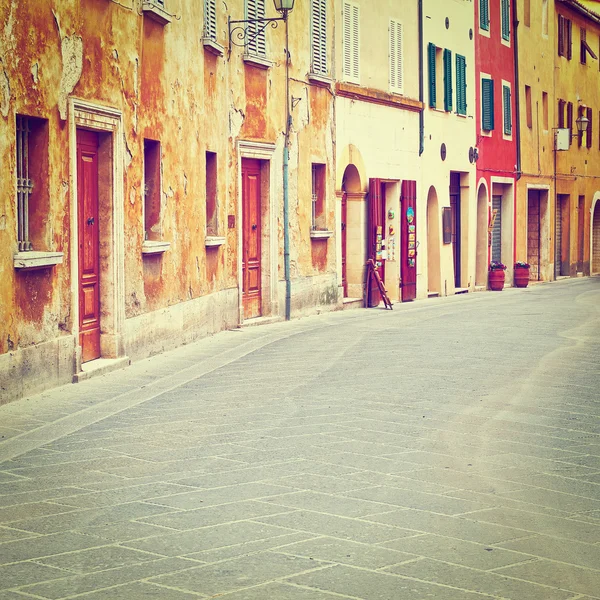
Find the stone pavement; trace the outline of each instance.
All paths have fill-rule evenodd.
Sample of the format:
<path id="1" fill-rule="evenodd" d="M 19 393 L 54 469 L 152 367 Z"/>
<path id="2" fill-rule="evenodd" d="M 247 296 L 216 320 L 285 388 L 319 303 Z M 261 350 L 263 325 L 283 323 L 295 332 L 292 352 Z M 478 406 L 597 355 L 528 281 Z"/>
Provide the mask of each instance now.
<path id="1" fill-rule="evenodd" d="M 395 306 L 394 311 L 366 310 L 332 313 L 269 326 L 228 332 L 136 364 L 127 369 L 0 407 L 0 600 L 47 599 L 117 600 L 221 598 L 225 600 L 403 600 L 438 599 L 583 600 L 600 597 L 600 278 L 588 278 L 538 285 L 528 289 L 466 295 Z"/>

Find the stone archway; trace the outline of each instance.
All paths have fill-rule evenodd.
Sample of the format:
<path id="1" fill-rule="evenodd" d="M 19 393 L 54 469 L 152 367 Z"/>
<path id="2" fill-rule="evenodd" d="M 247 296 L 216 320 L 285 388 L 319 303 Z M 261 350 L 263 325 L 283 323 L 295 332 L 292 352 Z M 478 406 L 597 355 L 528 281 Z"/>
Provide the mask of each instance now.
<path id="1" fill-rule="evenodd" d="M 426 221 L 427 233 L 427 261 L 428 283 L 428 295 L 442 295 L 441 282 L 440 249 L 440 219 L 441 219 L 437 194 L 434 186 L 431 186 L 428 193 L 427 202 L 427 217 Z"/>
<path id="2" fill-rule="evenodd" d="M 475 286 L 487 286 L 488 256 L 488 223 L 489 219 L 488 202 L 488 192 L 486 184 L 483 180 L 478 189 L 477 200 L 477 223 L 476 246 L 476 261 Z"/>

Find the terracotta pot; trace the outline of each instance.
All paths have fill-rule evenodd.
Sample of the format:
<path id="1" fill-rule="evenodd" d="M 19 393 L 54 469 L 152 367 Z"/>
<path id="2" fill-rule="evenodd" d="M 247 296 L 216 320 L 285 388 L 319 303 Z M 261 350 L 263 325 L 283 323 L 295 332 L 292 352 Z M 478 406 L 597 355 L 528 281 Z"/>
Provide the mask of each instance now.
<path id="1" fill-rule="evenodd" d="M 523 288 L 527 288 L 529 280 L 530 272 L 529 268 L 520 267 L 516 267 L 514 271 L 514 283 L 516 287 Z"/>
<path id="2" fill-rule="evenodd" d="M 490 270 L 488 279 L 489 283 L 490 290 L 495 291 L 502 291 L 504 286 L 505 280 L 505 271 L 501 269 L 496 269 L 494 270 Z"/>

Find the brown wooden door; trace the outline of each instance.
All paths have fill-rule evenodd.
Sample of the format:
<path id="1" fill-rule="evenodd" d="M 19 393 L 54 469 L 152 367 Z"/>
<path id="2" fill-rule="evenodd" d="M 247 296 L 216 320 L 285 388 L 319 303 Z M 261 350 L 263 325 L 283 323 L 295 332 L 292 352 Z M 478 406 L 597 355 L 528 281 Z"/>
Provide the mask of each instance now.
<path id="1" fill-rule="evenodd" d="M 79 259 L 79 343 L 82 349 L 82 362 L 86 362 L 100 357 L 100 313 L 99 266 L 98 177 L 98 137 L 96 133 L 78 129 L 77 136 L 78 227 L 79 245 L 78 253 Z"/>
<path id="2" fill-rule="evenodd" d="M 260 202 L 261 195 L 260 184 L 260 161 L 251 159 L 242 159 L 242 290 L 244 319 L 261 316 L 261 225 Z"/>
<path id="3" fill-rule="evenodd" d="M 460 173 L 450 173 L 450 201 L 452 221 L 452 241 L 455 287 L 461 288 L 461 213 L 460 190 Z"/>
<path id="4" fill-rule="evenodd" d="M 401 298 L 403 302 L 414 300 L 416 295 L 417 251 L 416 228 L 417 223 L 416 206 L 416 181 L 405 180 L 402 182 L 400 208 L 401 212 L 400 218 L 401 228 L 400 242 L 401 244 L 401 267 L 400 271 L 401 281 Z"/>
<path id="5" fill-rule="evenodd" d="M 347 250 L 347 195 L 345 191 L 342 196 L 341 211 L 341 259 L 342 279 L 343 293 L 344 297 L 348 297 L 346 262 Z"/>

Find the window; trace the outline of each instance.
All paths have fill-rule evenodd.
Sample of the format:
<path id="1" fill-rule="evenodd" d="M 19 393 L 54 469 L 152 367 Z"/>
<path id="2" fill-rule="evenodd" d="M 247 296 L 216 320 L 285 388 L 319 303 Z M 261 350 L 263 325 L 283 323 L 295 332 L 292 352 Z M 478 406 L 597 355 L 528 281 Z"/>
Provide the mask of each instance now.
<path id="1" fill-rule="evenodd" d="M 558 15 L 558 55 L 566 57 L 569 61 L 572 57 L 572 23 L 570 19 L 567 19 L 561 15 Z"/>
<path id="2" fill-rule="evenodd" d="M 548 36 L 548 0 L 542 0 L 542 33 L 544 36 Z"/>
<path id="3" fill-rule="evenodd" d="M 311 0 L 311 72 L 315 74 L 324 75 L 328 75 L 327 52 L 327 16 L 326 12 L 327 0 Z"/>
<path id="4" fill-rule="evenodd" d="M 165 0 L 142 0 L 142 12 L 151 19 L 163 25 L 165 25 L 172 21 L 172 16 L 166 11 Z"/>
<path id="5" fill-rule="evenodd" d="M 389 48 L 390 88 L 392 92 L 403 93 L 403 28 L 402 23 L 391 19 L 389 31 Z"/>
<path id="6" fill-rule="evenodd" d="M 503 130 L 505 135 L 510 136 L 512 135 L 512 116 L 511 93 L 511 88 L 507 85 L 503 84 L 503 126 L 504 126 Z"/>
<path id="7" fill-rule="evenodd" d="M 355 83 L 359 83 L 360 79 L 359 60 L 360 55 L 359 50 L 360 39 L 359 38 L 359 20 L 360 15 L 359 6 L 350 2 L 344 2 L 343 37 L 343 72 L 346 80 Z"/>
<path id="8" fill-rule="evenodd" d="M 526 27 L 530 27 L 531 16 L 530 1 L 531 0 L 524 0 L 523 15 L 523 20 L 524 24 Z"/>
<path id="9" fill-rule="evenodd" d="M 501 31 L 502 39 L 506 41 L 510 41 L 510 9 L 509 0 L 501 0 Z"/>
<path id="10" fill-rule="evenodd" d="M 592 146 L 593 130 L 593 112 L 592 108 L 587 107 L 587 112 L 588 126 L 586 134 L 586 147 L 590 150 Z"/>
<path id="11" fill-rule="evenodd" d="M 216 41 L 217 34 L 216 17 L 216 0 L 204 0 L 204 31 L 203 38 L 211 40 Z"/>
<path id="12" fill-rule="evenodd" d="M 45 250 L 46 242 L 45 236 L 46 230 L 45 225 L 49 211 L 48 169 L 48 121 L 28 116 L 17 115 L 16 122 L 17 220 L 17 231 L 18 251 Z"/>
<path id="13" fill-rule="evenodd" d="M 452 53 L 449 49 L 444 49 L 443 54 L 444 85 L 444 107 L 445 111 L 451 111 L 453 102 L 452 95 Z"/>
<path id="14" fill-rule="evenodd" d="M 466 99 L 466 61 L 464 56 L 456 54 L 456 68 L 457 90 L 457 113 L 461 115 L 466 115 L 467 104 Z"/>
<path id="15" fill-rule="evenodd" d="M 266 56 L 266 38 L 264 28 L 261 32 L 261 23 L 249 23 L 247 32 L 252 39 L 246 46 L 248 54 L 262 57 Z M 245 19 L 261 19 L 265 18 L 265 4 L 264 0 L 245 0 Z"/>
<path id="16" fill-rule="evenodd" d="M 437 49 L 434 43 L 428 43 L 428 62 L 429 84 L 429 106 L 432 108 L 436 108 L 436 99 L 437 95 L 436 90 L 436 51 Z"/>
<path id="17" fill-rule="evenodd" d="M 144 226 L 145 240 L 157 241 L 161 238 L 160 223 L 161 185 L 161 153 L 160 142 L 148 139 L 144 139 Z"/>
<path id="18" fill-rule="evenodd" d="M 558 123 L 558 128 L 565 128 L 565 109 L 566 103 L 563 99 L 559 99 L 558 104 L 558 118 L 557 125 Z"/>
<path id="19" fill-rule="evenodd" d="M 531 87 L 525 84 L 525 94 L 526 116 L 526 123 L 528 128 L 532 128 L 532 104 L 531 91 Z"/>
<path id="20" fill-rule="evenodd" d="M 206 151 L 206 237 L 218 236 L 218 210 L 217 187 L 217 153 Z"/>
<path id="21" fill-rule="evenodd" d="M 312 230 L 326 230 L 325 198 L 326 196 L 325 190 L 326 186 L 326 164 L 312 164 Z"/>
<path id="22" fill-rule="evenodd" d="M 587 42 L 586 38 L 587 36 L 585 28 L 581 28 L 580 33 L 580 61 L 583 65 L 587 63 L 587 54 L 589 54 L 593 59 L 597 59 L 597 55 L 593 51 Z"/>
<path id="23" fill-rule="evenodd" d="M 573 104 L 572 102 L 568 102 L 567 107 L 567 128 L 569 128 L 570 132 L 570 143 L 572 143 L 573 135 Z"/>
<path id="24" fill-rule="evenodd" d="M 479 0 L 479 25 L 481 30 L 489 31 L 489 0 Z"/>
<path id="25" fill-rule="evenodd" d="M 485 131 L 492 131 L 494 128 L 494 84 L 493 79 L 483 78 L 481 82 L 481 92 L 482 104 L 481 109 L 482 129 Z"/>
<path id="26" fill-rule="evenodd" d="M 542 91 L 542 99 L 543 121 L 543 130 L 548 132 L 549 126 L 549 116 L 548 97 L 548 93 Z"/>

